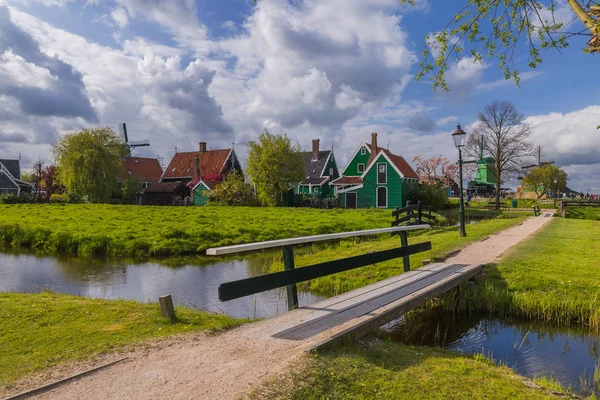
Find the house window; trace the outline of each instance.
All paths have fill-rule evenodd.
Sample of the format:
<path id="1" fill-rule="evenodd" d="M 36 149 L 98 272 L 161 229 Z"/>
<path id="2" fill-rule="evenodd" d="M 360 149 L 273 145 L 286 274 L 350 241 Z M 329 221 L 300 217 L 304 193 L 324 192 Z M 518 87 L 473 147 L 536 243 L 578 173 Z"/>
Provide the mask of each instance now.
<path id="1" fill-rule="evenodd" d="M 334 169 L 332 168 L 330 168 L 329 171 L 329 176 L 332 177 L 333 177 L 334 173 Z"/>
<path id="2" fill-rule="evenodd" d="M 383 163 L 378 163 L 378 167 L 377 182 L 379 184 L 383 184 L 387 183 L 387 164 Z"/>
<path id="3" fill-rule="evenodd" d="M 359 173 L 363 173 L 365 168 L 365 164 L 363 163 L 359 163 L 357 166 L 357 170 Z"/>
<path id="4" fill-rule="evenodd" d="M 360 149 L 361 155 L 365 155 L 366 153 L 366 149 L 365 147 L 361 147 L 361 151 Z"/>
<path id="5" fill-rule="evenodd" d="M 319 192 L 319 188 L 317 187 L 315 187 L 313 191 L 315 192 L 313 193 L 318 193 Z"/>
<path id="6" fill-rule="evenodd" d="M 382 186 L 377 188 L 377 207 L 380 208 L 387 208 L 388 203 L 387 198 L 387 188 L 384 186 Z"/>

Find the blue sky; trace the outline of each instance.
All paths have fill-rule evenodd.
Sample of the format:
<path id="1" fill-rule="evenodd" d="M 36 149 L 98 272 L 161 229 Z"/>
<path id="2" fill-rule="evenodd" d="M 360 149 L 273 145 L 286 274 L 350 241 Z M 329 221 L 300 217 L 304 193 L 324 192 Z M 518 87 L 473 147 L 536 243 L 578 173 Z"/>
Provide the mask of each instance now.
<path id="1" fill-rule="evenodd" d="M 248 0 L 91 0 L 85 1 L 63 0 L 0 0 L 0 155 L 13 158 L 21 152 L 26 168 L 38 157 L 51 161 L 51 144 L 63 133 L 87 126 L 127 124 L 133 139 L 150 139 L 151 147 L 136 151 L 141 155 L 161 157 L 166 164 L 175 151 L 195 150 L 199 141 L 207 141 L 210 149 L 235 145 L 243 158 L 246 144 L 266 128 L 275 133 L 286 133 L 307 149 L 312 138 L 320 138 L 323 146 L 334 145 L 337 158 L 343 165 L 361 142 L 377 131 L 380 143 L 389 143 L 390 149 L 411 161 L 414 155 L 456 157 L 450 135 L 458 121 L 469 131 L 484 105 L 494 100 L 511 100 L 526 116 L 535 129 L 531 139 L 570 173 L 569 187 L 600 192 L 600 132 L 594 129 L 600 122 L 600 86 L 589 84 L 589 77 L 597 74 L 600 58 L 582 53 L 586 39 L 575 36 L 566 50 L 543 52 L 544 62 L 534 71 L 528 69 L 524 42 L 515 60 L 523 78 L 521 88 L 503 79 L 495 61 L 487 58 L 482 66 L 467 59 L 450 61 L 448 79 L 451 93 L 433 92 L 430 80 L 414 81 L 425 36 L 442 28 L 462 3 L 420 0 L 415 8 L 400 5 L 398 0 L 317 1 L 313 0 L 259 0 L 257 5 Z M 557 18 L 569 24 L 568 31 L 582 29 L 565 4 L 559 4 Z"/>

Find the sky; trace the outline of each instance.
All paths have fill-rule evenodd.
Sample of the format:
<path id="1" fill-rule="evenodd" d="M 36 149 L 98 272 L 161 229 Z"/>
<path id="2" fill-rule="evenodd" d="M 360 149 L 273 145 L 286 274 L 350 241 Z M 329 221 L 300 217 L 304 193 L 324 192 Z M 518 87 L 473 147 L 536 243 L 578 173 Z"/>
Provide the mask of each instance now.
<path id="1" fill-rule="evenodd" d="M 545 160 L 553 160 L 569 174 L 569 188 L 600 194 L 600 99 L 600 85 L 590 81 L 600 67 L 600 55 L 584 54 L 585 38 L 574 36 L 568 49 L 543 52 L 543 63 L 534 70 L 528 69 L 526 43 L 519 47 L 514 61 L 522 76 L 521 87 L 505 80 L 493 58 L 476 64 L 469 56 L 450 61 L 447 77 L 450 92 L 433 91 L 430 79 L 414 80 L 426 35 L 441 30 L 462 2 L 419 0 L 414 7 L 400 4 L 400 0 L 257 0 L 171 0 L 0 0 L 0 158 L 22 158 L 23 167 L 30 168 L 37 158 L 52 162 L 52 144 L 64 134 L 86 127 L 109 126 L 118 132 L 118 123 L 126 122 L 130 140 L 149 139 L 151 146 L 134 150 L 134 155 L 160 158 L 165 166 L 176 151 L 197 151 L 199 141 L 207 141 L 209 149 L 236 147 L 236 152 L 245 159 L 247 144 L 265 130 L 275 134 L 286 134 L 308 151 L 312 140 L 319 137 L 322 148 L 333 148 L 339 167 L 343 168 L 362 141 L 370 141 L 371 132 L 378 132 L 378 143 L 411 162 L 415 155 L 458 157 L 450 136 L 459 122 L 468 133 L 485 105 L 494 100 L 512 100 L 533 127 L 532 142 L 542 146 Z M 568 25 L 567 31 L 582 29 L 564 2 L 557 7 L 556 18 Z"/>

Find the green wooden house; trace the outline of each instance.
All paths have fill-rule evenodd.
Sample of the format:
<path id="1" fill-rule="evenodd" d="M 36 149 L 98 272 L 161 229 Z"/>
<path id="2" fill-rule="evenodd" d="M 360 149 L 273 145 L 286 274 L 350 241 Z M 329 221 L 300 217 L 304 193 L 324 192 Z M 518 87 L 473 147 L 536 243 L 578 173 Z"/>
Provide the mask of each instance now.
<path id="1" fill-rule="evenodd" d="M 419 183 L 419 177 L 403 157 L 393 154 L 389 150 L 377 146 L 377 134 L 373 132 L 371 144 L 362 143 L 358 148 L 343 171 L 342 176 L 331 183 L 339 197 L 340 206 L 348 208 L 368 208 L 372 207 L 392 209 L 396 207 L 402 207 L 406 205 L 406 201 L 415 199 Z"/>
<path id="2" fill-rule="evenodd" d="M 312 151 L 308 152 L 302 152 L 302 156 L 304 161 L 305 176 L 305 180 L 296 186 L 294 192 L 296 194 L 317 198 L 332 198 L 336 196 L 330 182 L 340 177 L 339 172 L 332 149 L 323 151 L 319 149 L 320 143 L 320 139 L 313 139 L 312 144 Z"/>

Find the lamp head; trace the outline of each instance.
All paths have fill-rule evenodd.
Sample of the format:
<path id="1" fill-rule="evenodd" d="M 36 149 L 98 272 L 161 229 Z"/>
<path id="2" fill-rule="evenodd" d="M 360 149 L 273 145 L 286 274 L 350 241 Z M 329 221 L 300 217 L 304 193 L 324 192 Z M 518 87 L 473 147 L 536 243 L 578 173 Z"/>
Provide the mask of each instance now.
<path id="1" fill-rule="evenodd" d="M 454 141 L 455 147 L 460 148 L 464 147 L 466 142 L 466 138 L 467 134 L 462 129 L 459 123 L 456 130 L 452 133 L 452 136 Z"/>

